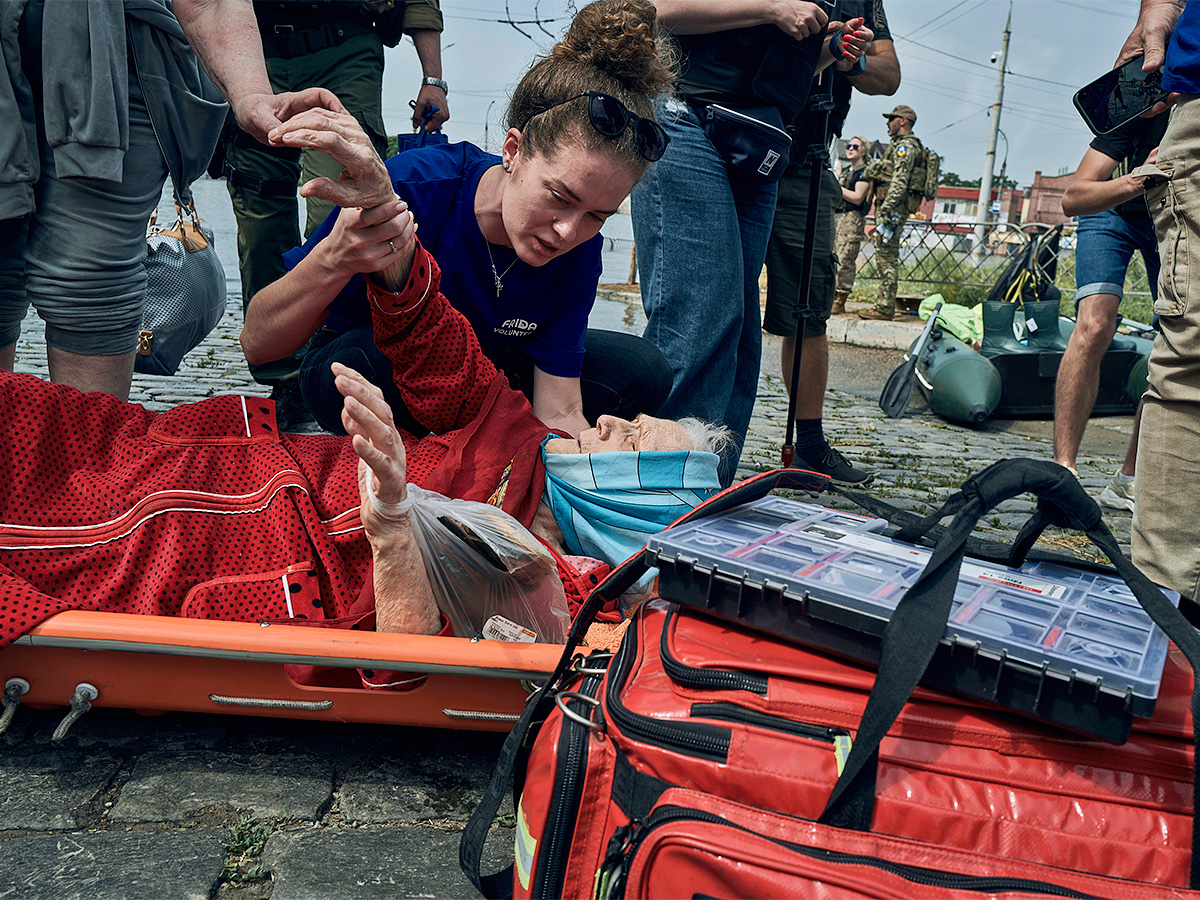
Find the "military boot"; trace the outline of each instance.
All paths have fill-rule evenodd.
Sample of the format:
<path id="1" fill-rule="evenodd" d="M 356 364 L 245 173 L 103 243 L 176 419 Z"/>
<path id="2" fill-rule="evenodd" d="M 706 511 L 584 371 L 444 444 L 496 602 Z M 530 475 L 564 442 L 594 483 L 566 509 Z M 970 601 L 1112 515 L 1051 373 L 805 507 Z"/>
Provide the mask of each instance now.
<path id="1" fill-rule="evenodd" d="M 831 315 L 842 315 L 846 313 L 845 305 L 850 292 L 842 291 L 836 291 L 831 311 Z"/>

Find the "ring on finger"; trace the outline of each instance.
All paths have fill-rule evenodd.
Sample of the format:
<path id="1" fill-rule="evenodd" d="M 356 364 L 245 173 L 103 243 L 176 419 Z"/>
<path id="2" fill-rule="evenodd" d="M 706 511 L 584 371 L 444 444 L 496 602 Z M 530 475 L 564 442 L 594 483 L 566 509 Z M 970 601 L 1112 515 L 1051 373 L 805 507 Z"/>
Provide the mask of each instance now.
<path id="1" fill-rule="evenodd" d="M 388 240 L 389 247 L 390 247 L 392 252 L 395 253 L 396 249 L 393 242 L 390 240 Z"/>

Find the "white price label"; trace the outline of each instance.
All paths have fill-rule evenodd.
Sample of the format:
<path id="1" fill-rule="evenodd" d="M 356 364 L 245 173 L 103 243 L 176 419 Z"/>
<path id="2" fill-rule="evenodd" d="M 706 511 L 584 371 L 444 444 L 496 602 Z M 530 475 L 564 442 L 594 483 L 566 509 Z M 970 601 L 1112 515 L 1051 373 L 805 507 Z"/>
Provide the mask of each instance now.
<path id="1" fill-rule="evenodd" d="M 534 642 L 538 639 L 536 633 L 500 615 L 494 615 L 486 621 L 482 630 L 482 636 L 486 639 L 495 640 L 525 642 Z"/>

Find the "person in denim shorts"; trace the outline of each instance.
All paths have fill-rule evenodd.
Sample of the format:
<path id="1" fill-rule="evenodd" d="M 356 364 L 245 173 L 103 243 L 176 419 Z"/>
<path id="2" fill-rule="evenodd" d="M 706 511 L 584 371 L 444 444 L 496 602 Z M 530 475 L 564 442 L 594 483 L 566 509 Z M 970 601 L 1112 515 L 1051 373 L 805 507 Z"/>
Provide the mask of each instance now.
<path id="1" fill-rule="evenodd" d="M 1152 161 L 1166 127 L 1166 116 L 1149 119 L 1137 118 L 1111 133 L 1094 138 L 1062 200 L 1064 214 L 1079 216 L 1076 252 L 1076 325 L 1063 356 L 1056 383 L 1054 430 L 1054 460 L 1075 472 L 1079 446 L 1096 398 L 1101 362 L 1113 338 L 1127 270 L 1136 251 L 1142 255 L 1152 296 L 1156 295 L 1159 264 L 1157 241 L 1145 200 L 1143 178 L 1129 174 L 1145 161 Z M 1123 468 L 1114 475 L 1100 498 L 1103 505 L 1133 511 L 1137 426 Z"/>

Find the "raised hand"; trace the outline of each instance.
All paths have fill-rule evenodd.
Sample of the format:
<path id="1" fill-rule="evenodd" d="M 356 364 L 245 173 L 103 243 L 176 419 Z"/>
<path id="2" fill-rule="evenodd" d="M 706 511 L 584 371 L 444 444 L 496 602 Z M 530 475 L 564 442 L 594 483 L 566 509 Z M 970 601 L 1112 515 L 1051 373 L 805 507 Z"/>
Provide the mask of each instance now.
<path id="1" fill-rule="evenodd" d="M 319 197 L 343 207 L 375 207 L 394 199 L 395 195 L 386 168 L 367 135 L 353 116 L 324 109 L 311 109 L 298 113 L 270 132 L 271 143 L 284 146 L 316 149 L 329 155 L 345 168 L 337 181 L 324 177 L 314 179 L 302 185 L 300 193 L 305 197 Z"/>

